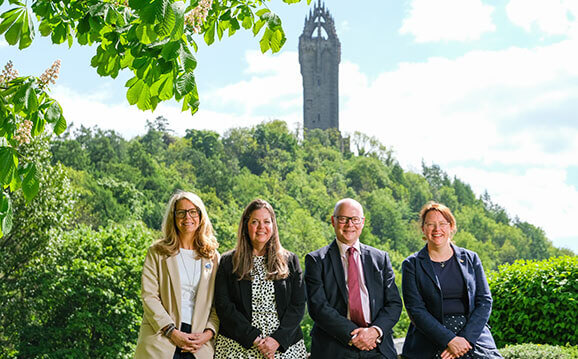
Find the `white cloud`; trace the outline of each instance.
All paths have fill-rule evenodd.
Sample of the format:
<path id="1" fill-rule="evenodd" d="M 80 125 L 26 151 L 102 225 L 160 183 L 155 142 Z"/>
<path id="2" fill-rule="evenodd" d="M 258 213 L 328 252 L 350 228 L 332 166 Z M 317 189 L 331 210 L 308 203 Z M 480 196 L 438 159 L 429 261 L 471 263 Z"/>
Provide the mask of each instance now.
<path id="1" fill-rule="evenodd" d="M 271 116 L 279 114 L 280 110 L 296 109 L 301 107 L 301 102 L 294 100 L 302 94 L 302 84 L 297 53 L 288 51 L 278 55 L 264 55 L 256 51 L 246 51 L 246 59 L 248 66 L 244 73 L 252 75 L 249 79 L 228 85 L 203 95 L 203 108 L 222 108 L 226 106 L 232 106 L 249 117 L 265 107 L 273 108 Z"/>
<path id="2" fill-rule="evenodd" d="M 523 28 L 527 31 L 531 31 L 533 24 L 541 31 L 549 35 L 564 35 L 577 32 L 578 24 L 578 3 L 574 0 L 511 0 L 506 7 L 506 11 L 511 21 L 515 24 Z"/>
<path id="3" fill-rule="evenodd" d="M 3 39 L 0 39 L 0 48 L 8 47 L 9 46 L 7 42 Z"/>
<path id="4" fill-rule="evenodd" d="M 467 41 L 479 39 L 483 33 L 495 31 L 495 27 L 492 21 L 491 17 L 494 7 L 482 3 L 482 0 L 439 0 L 435 1 L 427 0 L 413 0 L 411 3 L 411 8 L 407 18 L 403 22 L 400 32 L 402 34 L 412 34 L 418 42 L 461 41 Z"/>
<path id="5" fill-rule="evenodd" d="M 567 40 L 551 46 L 528 49 L 511 48 L 501 51 L 474 51 L 456 59 L 432 58 L 420 63 L 403 63 L 394 71 L 383 73 L 370 83 L 356 65 L 346 63 L 341 66 L 342 110 L 340 116 L 341 129 L 349 134 L 358 130 L 377 137 L 387 146 L 393 147 L 396 157 L 405 168 L 420 171 L 422 158 L 427 164 L 436 163 L 451 175 L 455 175 L 472 185 L 478 195 L 487 189 L 494 201 L 507 209 L 509 213 L 544 229 L 548 237 L 559 245 L 568 245 L 572 236 L 577 239 L 573 218 L 578 212 L 578 194 L 575 187 L 566 182 L 566 167 L 578 165 L 578 123 L 576 116 L 578 112 L 578 58 L 576 41 Z"/>
<path id="6" fill-rule="evenodd" d="M 540 168 L 530 168 L 519 173 L 503 171 L 490 171 L 469 167 L 457 167 L 452 169 L 452 173 L 456 175 L 471 186 L 478 193 L 483 193 L 486 189 L 494 202 L 507 209 L 510 215 L 518 216 L 522 220 L 533 224 L 542 228 L 550 239 L 554 239 L 555 244 L 568 247 L 578 253 L 578 240 L 558 242 L 557 238 L 565 239 L 573 237 L 578 239 L 575 229 L 575 218 L 578 211 L 578 192 L 576 188 L 566 183 L 566 173 L 563 169 Z"/>

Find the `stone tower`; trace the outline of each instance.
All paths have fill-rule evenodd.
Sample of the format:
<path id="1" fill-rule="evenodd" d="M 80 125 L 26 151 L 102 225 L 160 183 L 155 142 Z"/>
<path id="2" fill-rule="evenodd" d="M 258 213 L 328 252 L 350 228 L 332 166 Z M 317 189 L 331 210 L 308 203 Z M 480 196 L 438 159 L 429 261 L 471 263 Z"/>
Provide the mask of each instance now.
<path id="1" fill-rule="evenodd" d="M 339 130 L 339 107 L 338 78 L 341 49 L 340 41 L 337 37 L 334 20 L 325 6 L 318 0 L 306 19 L 303 32 L 299 39 L 299 60 L 303 82 L 303 103 L 304 129 L 327 129 L 334 128 Z"/>

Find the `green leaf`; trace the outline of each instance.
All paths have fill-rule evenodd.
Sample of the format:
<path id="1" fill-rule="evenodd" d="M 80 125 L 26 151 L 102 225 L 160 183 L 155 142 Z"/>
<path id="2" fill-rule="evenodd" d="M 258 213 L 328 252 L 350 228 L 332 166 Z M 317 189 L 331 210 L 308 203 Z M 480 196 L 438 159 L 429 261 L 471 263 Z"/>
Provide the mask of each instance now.
<path id="1" fill-rule="evenodd" d="M 270 45 L 273 53 L 280 51 L 286 40 L 284 33 L 281 29 L 277 29 L 279 30 L 274 31 L 271 37 Z"/>
<path id="2" fill-rule="evenodd" d="M 62 109 L 60 105 L 56 102 L 53 102 L 46 110 L 45 115 L 45 119 L 50 123 L 54 123 L 59 120 L 62 115 Z"/>
<path id="3" fill-rule="evenodd" d="M 26 108 L 28 112 L 36 112 L 38 109 L 38 100 L 35 92 L 31 85 L 30 87 L 29 86 L 26 90 L 26 95 L 25 93 L 26 101 Z"/>
<path id="4" fill-rule="evenodd" d="M 27 98 L 27 94 L 30 89 L 31 91 L 31 82 L 26 82 L 21 85 L 17 87 L 17 89 L 12 98 L 12 101 L 14 105 L 14 108 L 15 112 L 19 112 L 22 108 L 24 108 Z"/>
<path id="5" fill-rule="evenodd" d="M 138 25 L 136 29 L 136 35 L 139 41 L 144 44 L 149 44 L 153 42 L 157 39 L 157 34 L 155 30 L 153 25 L 150 25 L 142 23 L 142 24 Z"/>
<path id="6" fill-rule="evenodd" d="M 40 178 L 35 164 L 33 162 L 26 170 L 23 178 L 22 185 L 22 190 L 25 198 L 28 204 L 38 194 Z"/>
<path id="7" fill-rule="evenodd" d="M 254 36 L 255 36 L 259 33 L 261 29 L 265 24 L 266 23 L 265 21 L 260 19 L 253 25 L 253 29 L 252 31 Z"/>
<path id="8" fill-rule="evenodd" d="M 250 29 L 253 24 L 252 18 L 250 16 L 246 16 L 243 18 L 242 25 L 244 29 Z"/>
<path id="9" fill-rule="evenodd" d="M 7 192 L 1 191 L 0 194 L 0 237 L 10 232 L 12 227 L 13 221 L 12 202 Z"/>
<path id="10" fill-rule="evenodd" d="M 150 109 L 150 90 L 148 85 L 141 79 L 140 79 L 132 85 L 127 92 L 127 98 L 130 104 L 132 105 L 136 104 L 139 109 L 144 110 Z"/>
<path id="11" fill-rule="evenodd" d="M 179 55 L 181 61 L 182 67 L 184 72 L 193 72 L 196 67 L 197 63 L 196 59 L 186 45 L 187 44 L 182 44 L 180 48 Z"/>
<path id="12" fill-rule="evenodd" d="M 23 15 L 22 28 L 19 43 L 19 49 L 21 50 L 30 46 L 34 37 L 34 27 L 32 19 L 31 14 L 30 15 L 27 9 Z"/>
<path id="13" fill-rule="evenodd" d="M 182 97 L 186 95 L 196 89 L 196 85 L 195 78 L 193 73 L 185 73 L 177 79 L 176 88 L 178 94 Z"/>
<path id="14" fill-rule="evenodd" d="M 160 37 L 165 37 L 171 34 L 176 23 L 176 16 L 173 10 L 172 6 L 167 7 L 163 17 L 160 23 L 157 27 L 157 32 Z"/>
<path id="15" fill-rule="evenodd" d="M 144 7 L 141 13 L 141 18 L 145 23 L 149 24 L 153 24 L 158 21 L 164 18 L 166 8 L 168 7 L 171 1 L 169 0 L 152 0 L 148 5 Z"/>
<path id="16" fill-rule="evenodd" d="M 17 8 L 10 10 L 2 14 L 0 17 L 4 19 L 0 24 L 0 34 L 1 34 L 7 31 L 18 19 L 22 10 L 23 9 Z"/>
<path id="17" fill-rule="evenodd" d="M 265 8 L 259 10 L 255 13 L 258 17 L 262 17 L 264 14 L 272 12 L 269 9 Z"/>
<path id="18" fill-rule="evenodd" d="M 67 126 L 66 120 L 65 120 L 64 116 L 60 116 L 60 117 L 56 123 L 55 122 L 54 128 L 53 130 L 56 135 L 60 135 L 61 134 L 66 130 Z"/>
<path id="19" fill-rule="evenodd" d="M 186 8 L 184 2 L 178 1 L 171 5 L 173 13 L 175 14 L 175 23 L 171 37 L 172 40 L 179 40 L 184 33 L 184 17 Z"/>
<path id="20" fill-rule="evenodd" d="M 24 22 L 24 20 L 22 14 L 23 11 L 21 10 L 18 15 L 17 19 L 14 21 L 6 32 L 5 35 L 6 40 L 10 45 L 14 45 L 19 41 L 23 26 Z"/>
<path id="21" fill-rule="evenodd" d="M 41 22 L 38 29 L 42 36 L 46 37 L 47 36 L 52 32 L 52 28 L 47 20 L 45 20 Z M 81 27 L 81 23 L 79 23 L 79 32 L 81 32 L 80 29 Z"/>
<path id="22" fill-rule="evenodd" d="M 268 28 L 266 28 L 262 38 L 260 41 L 260 48 L 263 54 L 264 53 L 270 49 L 270 42 L 272 34 L 272 31 Z"/>
<path id="23" fill-rule="evenodd" d="M 136 77 L 134 77 L 130 79 L 125 83 L 125 87 L 131 87 L 139 80 L 138 77 L 134 76 Z"/>
<path id="24" fill-rule="evenodd" d="M 67 25 L 62 22 L 59 22 L 53 29 L 51 36 L 51 38 L 52 42 L 56 44 L 60 44 L 64 42 L 66 39 L 66 31 Z"/>
<path id="25" fill-rule="evenodd" d="M 18 159 L 14 152 L 13 148 L 2 146 L 0 149 L 0 185 L 3 187 L 11 183 L 15 171 L 18 165 Z"/>
<path id="26" fill-rule="evenodd" d="M 150 90 L 152 96 L 158 96 L 162 101 L 167 100 L 173 97 L 174 93 L 173 86 L 173 77 L 172 72 L 168 74 L 164 75 L 157 81 L 151 85 Z"/>
<path id="27" fill-rule="evenodd" d="M 161 51 L 161 56 L 166 60 L 172 60 L 176 59 L 179 55 L 180 43 L 176 41 L 171 41 L 164 45 Z"/>
<path id="28" fill-rule="evenodd" d="M 32 136 L 37 136 L 42 133 L 44 132 L 45 123 L 46 123 L 45 119 L 36 117 L 37 118 L 33 119 L 33 123 Z"/>
<path id="29" fill-rule="evenodd" d="M 264 15 L 260 18 L 267 21 L 268 28 L 269 28 L 273 31 L 282 27 L 281 19 L 276 14 L 272 13 L 268 13 Z"/>
<path id="30" fill-rule="evenodd" d="M 211 45 L 214 41 L 215 31 L 216 24 L 212 24 L 206 31 L 204 34 L 204 39 L 207 45 Z"/>

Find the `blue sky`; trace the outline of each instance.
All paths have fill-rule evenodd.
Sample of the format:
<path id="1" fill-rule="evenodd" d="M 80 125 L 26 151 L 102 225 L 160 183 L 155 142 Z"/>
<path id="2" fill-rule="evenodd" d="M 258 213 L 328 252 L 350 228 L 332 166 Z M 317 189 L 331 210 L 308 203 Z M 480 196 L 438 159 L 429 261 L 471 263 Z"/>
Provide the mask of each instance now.
<path id="1" fill-rule="evenodd" d="M 574 0 L 514 0 L 492 1 L 470 0 L 378 0 L 358 2 L 327 0 L 326 4 L 335 20 L 342 51 L 340 70 L 340 128 L 346 135 L 359 131 L 376 137 L 390 148 L 405 169 L 420 172 L 421 162 L 438 164 L 449 174 L 469 183 L 478 195 L 487 190 L 494 202 L 507 209 L 509 215 L 541 227 L 556 246 L 571 248 L 578 253 L 578 234 L 575 223 L 578 212 L 578 50 L 578 2 Z M 61 77 L 53 88 L 53 95 L 62 103 L 68 122 L 116 130 L 127 138 L 144 133 L 146 120 L 163 114 L 177 133 L 183 135 L 186 128 L 209 129 L 223 133 L 230 127 L 248 126 L 272 119 L 283 119 L 294 129 L 302 122 L 302 93 L 297 51 L 298 39 L 309 9 L 306 3 L 290 5 L 275 0 L 267 5 L 283 19 L 287 41 L 281 53 L 261 55 L 257 40 L 250 33 L 242 32 L 208 47 L 201 44 L 197 57 L 199 63 L 196 73 L 202 107 L 194 117 L 180 111 L 177 103 L 162 104 L 153 114 L 130 107 L 126 101 L 124 84 L 130 74 L 122 74 L 115 80 L 99 77 L 89 63 L 95 49 L 78 47 L 54 46 L 38 36 L 30 49 L 19 51 L 0 40 L 0 65 L 11 59 L 21 74 L 40 74 L 56 59 L 62 59 Z"/>

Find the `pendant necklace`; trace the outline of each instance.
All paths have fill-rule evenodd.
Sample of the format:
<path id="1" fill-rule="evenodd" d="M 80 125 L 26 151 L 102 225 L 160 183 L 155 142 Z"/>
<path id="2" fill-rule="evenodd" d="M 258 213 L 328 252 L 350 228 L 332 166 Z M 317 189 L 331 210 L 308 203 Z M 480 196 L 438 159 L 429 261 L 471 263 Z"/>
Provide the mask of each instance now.
<path id="1" fill-rule="evenodd" d="M 190 291 L 192 295 L 194 291 L 193 286 L 193 281 L 191 281 L 188 271 L 183 258 L 185 254 L 181 251 L 180 252 L 180 256 L 183 267 L 185 271 L 186 276 L 188 281 L 188 283 L 187 283 L 190 288 Z M 195 273 L 195 268 L 193 266 L 193 278 Z"/>

